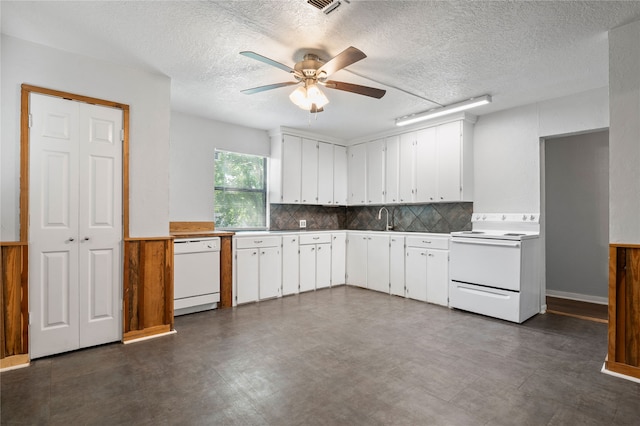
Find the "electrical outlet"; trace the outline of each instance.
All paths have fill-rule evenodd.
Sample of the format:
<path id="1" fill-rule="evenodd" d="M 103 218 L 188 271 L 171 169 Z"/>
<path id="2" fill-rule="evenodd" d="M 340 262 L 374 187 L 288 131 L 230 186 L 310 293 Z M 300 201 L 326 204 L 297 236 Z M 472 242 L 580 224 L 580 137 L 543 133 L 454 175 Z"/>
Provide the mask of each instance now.
<path id="1" fill-rule="evenodd" d="M 306 228 L 306 220 L 303 219 L 299 221 L 299 224 L 300 228 Z"/>

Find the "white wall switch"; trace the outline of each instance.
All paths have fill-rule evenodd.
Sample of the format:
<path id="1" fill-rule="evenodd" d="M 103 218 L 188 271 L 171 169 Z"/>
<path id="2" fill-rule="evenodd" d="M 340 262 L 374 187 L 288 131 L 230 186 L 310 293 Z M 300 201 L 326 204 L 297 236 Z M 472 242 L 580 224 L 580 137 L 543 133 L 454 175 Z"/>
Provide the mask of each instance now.
<path id="1" fill-rule="evenodd" d="M 303 219 L 299 221 L 299 224 L 300 228 L 306 228 L 306 220 Z"/>

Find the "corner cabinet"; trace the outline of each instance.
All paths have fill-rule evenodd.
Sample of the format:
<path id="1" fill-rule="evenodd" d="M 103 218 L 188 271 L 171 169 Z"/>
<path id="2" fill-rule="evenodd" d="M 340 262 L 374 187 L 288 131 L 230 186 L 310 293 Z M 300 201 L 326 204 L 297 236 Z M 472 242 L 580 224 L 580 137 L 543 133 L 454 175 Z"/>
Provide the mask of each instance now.
<path id="1" fill-rule="evenodd" d="M 270 203 L 321 205 L 346 205 L 346 178 L 347 172 L 346 147 L 344 146 L 310 137 L 278 132 L 271 132 L 271 148 L 269 178 Z"/>

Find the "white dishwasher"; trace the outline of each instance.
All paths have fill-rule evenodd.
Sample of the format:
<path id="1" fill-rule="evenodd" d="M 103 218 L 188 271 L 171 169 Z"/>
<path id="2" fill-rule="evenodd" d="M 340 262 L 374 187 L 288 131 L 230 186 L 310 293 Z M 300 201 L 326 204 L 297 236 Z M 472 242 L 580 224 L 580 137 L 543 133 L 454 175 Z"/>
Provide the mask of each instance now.
<path id="1" fill-rule="evenodd" d="M 220 298 L 220 238 L 215 236 L 210 238 L 174 239 L 174 316 L 182 315 L 216 308 Z"/>

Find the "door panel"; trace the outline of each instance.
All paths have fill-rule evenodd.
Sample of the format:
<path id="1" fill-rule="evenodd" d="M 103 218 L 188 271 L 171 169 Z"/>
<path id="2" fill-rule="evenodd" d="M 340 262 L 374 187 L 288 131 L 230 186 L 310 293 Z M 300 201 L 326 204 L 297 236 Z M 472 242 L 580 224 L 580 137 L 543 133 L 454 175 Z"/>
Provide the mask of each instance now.
<path id="1" fill-rule="evenodd" d="M 78 297 L 78 216 L 78 183 L 79 103 L 41 95 L 32 95 L 30 109 L 32 124 L 30 131 L 30 176 L 29 200 L 30 212 L 29 245 L 30 309 L 32 317 L 30 328 L 30 355 L 32 359 L 79 348 Z"/>
<path id="2" fill-rule="evenodd" d="M 261 300 L 264 299 L 277 297 L 281 295 L 281 263 L 282 261 L 280 249 L 279 247 L 269 247 L 260 249 L 259 264 L 259 269 L 260 273 L 259 278 L 259 296 Z"/>
<path id="3" fill-rule="evenodd" d="M 259 270 L 258 249 L 244 249 L 236 251 L 235 273 L 236 285 L 236 300 L 238 304 L 258 301 L 259 275 Z"/>

